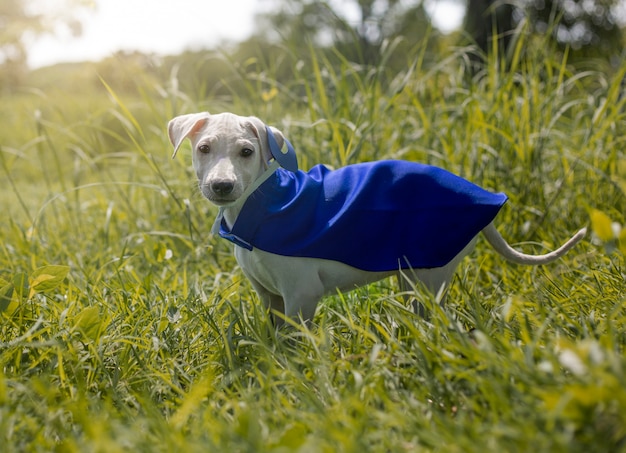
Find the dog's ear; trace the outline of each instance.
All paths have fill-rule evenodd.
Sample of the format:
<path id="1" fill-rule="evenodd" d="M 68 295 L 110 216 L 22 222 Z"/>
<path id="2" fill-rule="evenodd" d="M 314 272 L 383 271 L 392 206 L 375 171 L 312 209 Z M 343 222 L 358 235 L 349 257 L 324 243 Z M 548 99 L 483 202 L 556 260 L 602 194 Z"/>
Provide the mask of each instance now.
<path id="1" fill-rule="evenodd" d="M 206 112 L 189 114 L 178 116 L 169 121 L 168 126 L 168 135 L 171 143 L 174 147 L 172 158 L 175 157 L 179 148 L 185 139 L 197 133 L 199 129 L 203 127 L 210 118 L 210 114 Z"/>
<path id="2" fill-rule="evenodd" d="M 289 171 L 296 172 L 298 168 L 297 158 L 293 147 L 285 137 L 281 131 L 273 127 L 267 125 L 259 119 L 255 117 L 248 117 L 249 123 L 249 127 L 259 140 L 263 162 L 266 167 L 272 158 L 276 160 L 280 166 Z"/>
<path id="3" fill-rule="evenodd" d="M 281 149 L 284 145 L 285 139 L 283 133 L 279 130 L 272 126 L 269 126 L 269 127 L 275 138 L 279 146 Z"/>
<path id="4" fill-rule="evenodd" d="M 265 122 L 256 117 L 252 116 L 248 118 L 249 122 L 249 126 L 259 140 L 264 163 L 266 163 L 273 157 L 271 153 L 268 141 Z M 270 128 L 280 148 L 282 148 L 284 141 L 284 136 L 280 130 L 270 126 Z"/>

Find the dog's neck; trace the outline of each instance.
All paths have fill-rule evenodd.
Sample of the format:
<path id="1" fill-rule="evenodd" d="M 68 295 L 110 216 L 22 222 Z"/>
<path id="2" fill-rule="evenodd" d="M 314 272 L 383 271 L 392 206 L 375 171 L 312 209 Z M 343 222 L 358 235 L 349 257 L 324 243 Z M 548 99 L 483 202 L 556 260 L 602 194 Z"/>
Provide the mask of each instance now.
<path id="1" fill-rule="evenodd" d="M 222 219 L 224 219 L 229 229 L 232 229 L 243 205 L 249 196 L 273 174 L 281 166 L 277 160 L 272 160 L 265 171 L 249 186 L 246 189 L 238 199 L 231 203 L 219 207 L 218 215 L 217 215 L 211 231 L 212 234 L 218 234 Z"/>

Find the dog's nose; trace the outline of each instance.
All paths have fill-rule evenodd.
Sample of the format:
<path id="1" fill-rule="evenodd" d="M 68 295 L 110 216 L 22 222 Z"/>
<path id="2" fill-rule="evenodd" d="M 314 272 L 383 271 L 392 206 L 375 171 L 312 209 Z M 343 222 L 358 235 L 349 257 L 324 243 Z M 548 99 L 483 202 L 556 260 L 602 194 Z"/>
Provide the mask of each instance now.
<path id="1" fill-rule="evenodd" d="M 211 190 L 217 195 L 221 196 L 230 194 L 234 188 L 234 182 L 227 180 L 219 180 L 211 182 Z"/>

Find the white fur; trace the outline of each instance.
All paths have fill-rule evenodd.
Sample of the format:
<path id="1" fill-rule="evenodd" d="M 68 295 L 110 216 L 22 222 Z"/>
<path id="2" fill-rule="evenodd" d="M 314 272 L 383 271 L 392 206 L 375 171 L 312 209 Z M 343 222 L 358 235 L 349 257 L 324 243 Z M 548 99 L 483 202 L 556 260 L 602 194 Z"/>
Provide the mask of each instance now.
<path id="1" fill-rule="evenodd" d="M 313 318 L 319 300 L 325 295 L 339 290 L 346 291 L 394 275 L 403 283 L 407 277 L 419 280 L 433 294 L 443 294 L 448 286 L 458 265 L 464 256 L 474 248 L 475 237 L 459 254 L 443 267 L 389 272 L 367 272 L 336 261 L 312 258 L 288 257 L 269 253 L 255 248 L 251 251 L 235 245 L 235 257 L 264 304 L 273 310 L 279 324 L 282 320 L 281 314 L 290 319 L 309 321 Z M 263 174 L 271 157 L 269 150 L 264 122 L 254 117 L 242 117 L 229 113 L 212 115 L 207 112 L 178 116 L 170 121 L 168 126 L 169 138 L 175 148 L 173 158 L 182 142 L 187 138 L 191 140 L 193 151 L 193 164 L 202 193 L 209 201 L 224 208 L 224 219 L 231 228 L 239 213 L 242 202 L 241 196 L 252 182 Z M 521 264 L 545 264 L 558 259 L 582 239 L 587 231 L 583 228 L 557 250 L 544 255 L 525 255 L 510 247 L 491 223 L 482 232 L 493 248 L 510 261 Z M 271 128 L 280 145 L 284 139 L 280 131 Z"/>

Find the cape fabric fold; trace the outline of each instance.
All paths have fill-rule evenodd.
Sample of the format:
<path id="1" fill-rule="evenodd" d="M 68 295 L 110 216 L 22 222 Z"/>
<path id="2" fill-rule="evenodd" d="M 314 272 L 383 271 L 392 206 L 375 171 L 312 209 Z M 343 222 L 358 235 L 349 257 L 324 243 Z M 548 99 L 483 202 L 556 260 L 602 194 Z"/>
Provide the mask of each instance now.
<path id="1" fill-rule="evenodd" d="M 281 168 L 247 198 L 233 227 L 229 230 L 224 220 L 220 227 L 220 236 L 250 250 L 255 247 L 278 255 L 330 259 L 367 271 L 390 271 L 402 268 L 433 268 L 445 265 L 469 243 L 471 239 L 493 220 L 507 199 L 503 193 L 491 193 L 455 175 L 437 167 L 404 161 L 387 160 L 347 166 L 333 171 L 319 164 L 307 172 L 290 172 Z"/>

